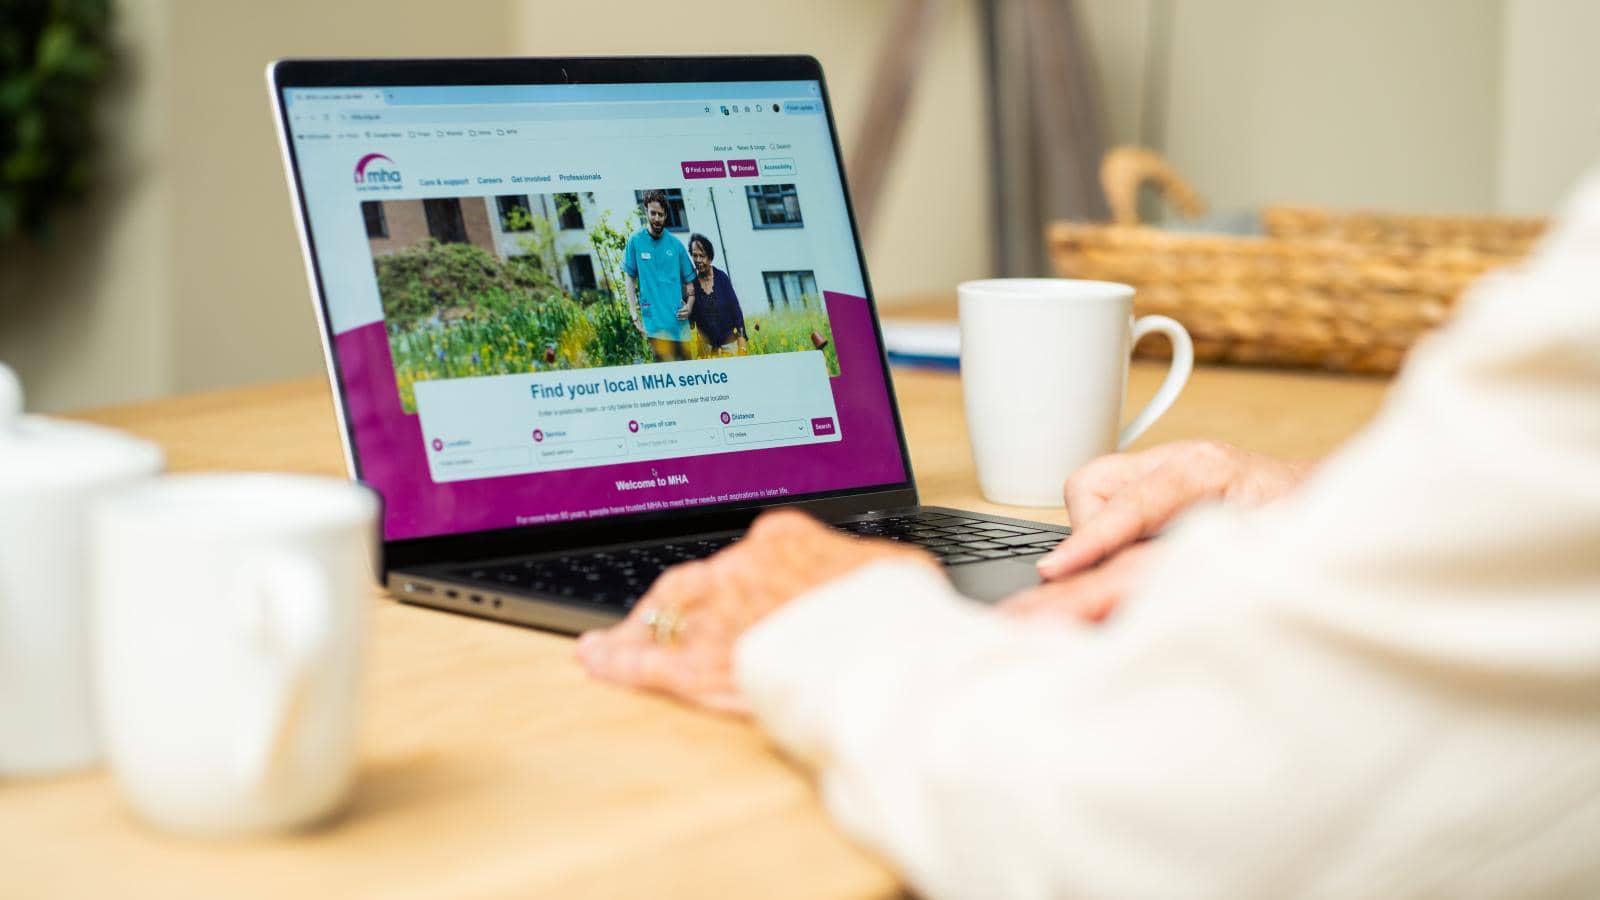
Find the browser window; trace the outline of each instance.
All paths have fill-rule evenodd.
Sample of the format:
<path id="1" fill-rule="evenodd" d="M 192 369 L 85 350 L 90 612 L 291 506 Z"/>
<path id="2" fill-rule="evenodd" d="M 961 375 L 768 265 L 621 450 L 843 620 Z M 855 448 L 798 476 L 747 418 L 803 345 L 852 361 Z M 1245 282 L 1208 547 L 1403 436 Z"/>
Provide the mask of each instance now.
<path id="1" fill-rule="evenodd" d="M 904 482 L 905 474 L 830 131 L 816 82 L 288 89 L 284 98 L 355 453 L 362 477 L 385 494 L 389 539 L 653 512 Z"/>

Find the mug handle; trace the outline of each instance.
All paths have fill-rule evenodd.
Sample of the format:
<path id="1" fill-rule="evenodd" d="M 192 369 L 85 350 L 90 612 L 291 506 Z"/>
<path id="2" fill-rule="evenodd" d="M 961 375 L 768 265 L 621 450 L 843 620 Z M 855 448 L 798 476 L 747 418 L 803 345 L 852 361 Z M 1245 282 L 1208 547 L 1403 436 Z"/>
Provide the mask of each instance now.
<path id="1" fill-rule="evenodd" d="M 1193 363 L 1193 346 L 1189 335 L 1182 325 L 1172 318 L 1159 315 L 1148 315 L 1139 318 L 1134 324 L 1131 335 L 1130 349 L 1144 337 L 1153 333 L 1161 333 L 1168 336 L 1172 344 L 1172 361 L 1167 376 L 1151 400 L 1121 431 L 1118 440 L 1118 450 L 1124 449 L 1146 431 L 1175 401 L 1192 373 Z"/>
<path id="2" fill-rule="evenodd" d="M 263 789 L 288 747 L 303 708 L 313 672 L 329 646 L 332 632 L 331 601 L 326 575 L 320 567 L 300 557 L 282 554 L 264 558 L 248 568 L 241 585 L 243 618 L 238 636 L 243 657 L 254 664 L 254 684 L 240 701 L 244 718 L 235 749 L 234 770 L 240 787 L 249 792 Z"/>

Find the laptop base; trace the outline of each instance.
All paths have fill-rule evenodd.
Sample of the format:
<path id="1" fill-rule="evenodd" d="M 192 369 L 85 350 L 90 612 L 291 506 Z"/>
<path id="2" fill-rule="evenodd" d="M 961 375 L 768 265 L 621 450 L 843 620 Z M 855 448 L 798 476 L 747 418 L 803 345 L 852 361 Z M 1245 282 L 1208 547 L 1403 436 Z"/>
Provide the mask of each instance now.
<path id="1" fill-rule="evenodd" d="M 581 574 L 594 571 L 594 563 L 572 563 L 579 571 L 556 589 L 547 581 L 536 582 L 542 590 L 513 582 L 520 573 L 550 570 L 549 564 L 598 559 L 606 565 L 629 566 L 629 560 L 642 556 L 665 564 L 702 557 L 738 540 L 739 532 L 719 532 L 645 544 L 595 548 L 566 556 L 548 554 L 464 564 L 440 565 L 388 573 L 387 588 L 401 602 L 569 634 L 606 626 L 621 620 L 648 586 L 648 581 L 618 597 L 616 578 Z M 925 506 L 869 513 L 829 524 L 854 533 L 887 538 L 923 547 L 943 560 L 952 582 L 965 596 L 992 603 L 1040 582 L 1033 563 L 1048 549 L 1071 533 L 1067 527 L 947 508 Z"/>

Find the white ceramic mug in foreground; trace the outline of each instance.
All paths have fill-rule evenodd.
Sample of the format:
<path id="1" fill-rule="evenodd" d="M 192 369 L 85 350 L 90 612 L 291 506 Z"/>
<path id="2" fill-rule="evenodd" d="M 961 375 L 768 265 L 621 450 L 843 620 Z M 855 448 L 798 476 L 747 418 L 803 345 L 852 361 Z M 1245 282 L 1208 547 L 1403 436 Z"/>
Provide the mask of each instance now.
<path id="1" fill-rule="evenodd" d="M 1173 404 L 1192 371 L 1193 350 L 1189 335 L 1177 321 L 1161 316 L 1132 317 L 1133 287 L 1109 282 L 1014 278 L 965 282 L 958 287 L 961 337 L 961 374 L 968 428 L 982 492 L 991 502 L 1030 506 L 1060 506 L 1065 478 L 1093 458 L 1128 446 Z M 1120 427 L 1131 351 L 1140 338 L 1152 333 L 1166 334 L 1173 343 L 1173 359 L 1168 375 L 1150 402 L 1125 426 Z"/>
<path id="2" fill-rule="evenodd" d="M 90 675 L 89 588 L 86 578 L 88 511 L 94 498 L 132 480 L 154 475 L 163 467 L 163 454 L 158 446 L 105 428 L 22 414 L 21 385 L 9 369 L 0 364 L 0 778 L 52 774 L 92 765 L 100 759 Z"/>
<path id="3" fill-rule="evenodd" d="M 229 835 L 308 825 L 336 811 L 350 792 L 355 766 L 359 682 L 367 624 L 378 503 L 369 490 L 338 479 L 272 474 L 216 474 L 158 478 L 112 495 L 97 504 L 92 514 L 95 653 L 103 739 L 117 782 L 136 810 L 156 825 L 192 834 Z"/>

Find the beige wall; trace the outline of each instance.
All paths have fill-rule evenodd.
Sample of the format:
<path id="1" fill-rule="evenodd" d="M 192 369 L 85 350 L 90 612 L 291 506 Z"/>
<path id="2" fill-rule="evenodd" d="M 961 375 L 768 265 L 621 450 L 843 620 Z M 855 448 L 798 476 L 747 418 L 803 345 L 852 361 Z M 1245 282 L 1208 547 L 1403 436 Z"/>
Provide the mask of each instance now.
<path id="1" fill-rule="evenodd" d="M 1219 210 L 1250 209 L 1269 202 L 1291 201 L 1426 211 L 1550 213 L 1586 168 L 1600 162 L 1600 119 L 1592 93 L 1600 80 L 1600 57 L 1591 46 L 1600 29 L 1600 5 L 1590 0 L 1347 0 L 1336 4 L 1311 0 L 1080 0 L 1103 84 L 1109 133 L 1118 141 L 1157 141 Z M 1166 59 L 1164 115 L 1146 110 L 1146 100 L 1162 92 L 1146 90 L 1152 19 L 1168 15 L 1172 54 Z"/>
<path id="2" fill-rule="evenodd" d="M 1078 0 L 1081 23 L 1093 56 L 1092 60 L 1102 104 L 1106 140 L 1112 144 L 1144 142 L 1141 127 L 1145 111 L 1146 83 L 1152 9 L 1151 0 Z"/>
<path id="3" fill-rule="evenodd" d="M 972 0 L 938 0 L 942 14 L 922 79 L 907 116 L 896 167 L 890 173 L 873 233 L 864 236 L 869 273 L 875 293 L 887 303 L 918 293 L 947 293 L 958 280 L 984 275 L 989 265 L 988 156 L 977 4 Z M 707 0 L 684 7 L 685 16 L 663 16 L 661 3 L 648 0 L 613 0 L 605 5 L 604 26 L 597 26 L 594 8 L 585 4 L 554 4 L 537 0 L 520 0 L 513 5 L 515 52 L 533 55 L 631 53 L 808 53 L 822 61 L 836 110 L 844 152 L 848 158 L 860 132 L 875 56 L 886 31 L 891 4 L 885 0 L 811 0 L 781 3 L 758 0 Z"/>
<path id="4" fill-rule="evenodd" d="M 51 409 L 118 402 L 157 395 L 170 390 L 172 365 L 169 232 L 171 200 L 165 138 L 170 119 L 166 100 L 171 80 L 166 9 L 159 3 L 128 4 L 121 12 L 118 38 L 119 74 L 106 94 L 100 130 L 107 138 L 94 191 L 83 203 L 56 219 L 54 236 L 46 245 L 9 249 L 0 259 L 0 357 L 22 375 L 29 409 Z"/>
<path id="5" fill-rule="evenodd" d="M 1510 0 L 1507 4 L 1500 143 L 1499 208 L 1512 213 L 1546 213 L 1555 208 L 1572 184 L 1600 160 L 1600 53 L 1595 46 L 1600 34 L 1600 4 L 1590 0 Z"/>
<path id="6" fill-rule="evenodd" d="M 173 27 L 173 120 L 168 158 L 177 173 L 172 205 L 177 277 L 172 286 L 174 302 L 175 391 L 189 391 L 316 372 L 322 368 L 320 348 L 262 75 L 266 62 L 279 56 L 485 55 L 506 53 L 506 4 L 497 0 L 445 8 L 422 0 L 280 0 L 271 4 L 218 3 L 211 0 L 168 0 L 180 8 Z"/>
<path id="7" fill-rule="evenodd" d="M 1490 211 L 1496 203 L 1502 0 L 1207 0 L 1203 3 L 1175 3 L 1165 135 L 1169 157 L 1221 211 L 1283 201 L 1426 211 Z"/>

